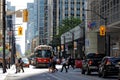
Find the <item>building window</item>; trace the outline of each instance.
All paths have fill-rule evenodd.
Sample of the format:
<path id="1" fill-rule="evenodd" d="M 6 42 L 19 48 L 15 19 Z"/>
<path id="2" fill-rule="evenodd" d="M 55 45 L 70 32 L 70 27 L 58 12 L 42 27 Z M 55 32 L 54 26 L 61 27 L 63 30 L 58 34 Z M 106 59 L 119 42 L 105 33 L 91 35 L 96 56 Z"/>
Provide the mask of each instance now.
<path id="1" fill-rule="evenodd" d="M 80 14 L 75 15 L 78 16 L 80 16 Z"/>

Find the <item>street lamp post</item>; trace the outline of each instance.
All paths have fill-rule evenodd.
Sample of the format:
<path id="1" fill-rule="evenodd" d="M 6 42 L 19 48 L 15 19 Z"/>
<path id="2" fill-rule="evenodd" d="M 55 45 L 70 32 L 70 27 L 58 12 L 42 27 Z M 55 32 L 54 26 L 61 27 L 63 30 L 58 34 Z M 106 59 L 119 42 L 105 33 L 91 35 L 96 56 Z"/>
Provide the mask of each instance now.
<path id="1" fill-rule="evenodd" d="M 75 54 L 74 45 L 74 32 L 69 31 L 72 35 L 72 40 L 73 50 L 72 57 L 75 58 Z"/>
<path id="2" fill-rule="evenodd" d="M 6 3 L 5 5 L 6 1 L 6 0 L 1 1 L 3 2 L 3 17 L 2 15 L 3 22 L 3 73 L 7 72 L 6 71 L 6 67 L 5 54 L 5 36 L 6 24 L 6 19 L 5 21 L 6 14 L 5 7 Z"/>
<path id="3" fill-rule="evenodd" d="M 73 50 L 73 58 L 75 58 L 75 54 L 74 45 L 74 32 L 70 32 L 72 33 L 72 38 Z"/>
<path id="4" fill-rule="evenodd" d="M 108 57 L 110 54 L 110 47 L 109 43 L 111 43 L 108 41 L 111 41 L 107 39 L 111 39 L 107 37 L 109 37 L 107 34 L 107 32 L 104 33 L 106 33 L 105 36 L 105 52 Z M 107 27 L 107 17 L 104 17 L 93 10 L 89 10 L 87 9 L 84 11 L 90 11 L 94 13 L 98 16 L 105 21 L 105 27 Z"/>
<path id="5" fill-rule="evenodd" d="M 66 45 L 65 41 L 66 42 L 65 36 L 63 36 L 64 38 L 64 52 L 63 53 L 65 57 L 66 52 L 66 48 L 65 43 Z"/>

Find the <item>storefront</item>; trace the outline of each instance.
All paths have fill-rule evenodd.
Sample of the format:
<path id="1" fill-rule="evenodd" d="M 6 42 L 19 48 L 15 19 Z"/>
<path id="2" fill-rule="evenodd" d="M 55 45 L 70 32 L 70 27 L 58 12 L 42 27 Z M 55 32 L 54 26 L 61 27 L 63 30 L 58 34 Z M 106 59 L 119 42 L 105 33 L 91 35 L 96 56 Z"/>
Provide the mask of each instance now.
<path id="1" fill-rule="evenodd" d="M 83 51 L 82 53 L 83 41 L 84 43 L 83 38 L 83 32 L 82 28 L 79 27 L 81 26 L 78 26 L 69 31 L 63 34 L 62 33 L 61 40 L 61 50 L 62 48 L 61 52 L 63 52 L 62 56 L 72 56 L 74 58 L 81 58 Z"/>

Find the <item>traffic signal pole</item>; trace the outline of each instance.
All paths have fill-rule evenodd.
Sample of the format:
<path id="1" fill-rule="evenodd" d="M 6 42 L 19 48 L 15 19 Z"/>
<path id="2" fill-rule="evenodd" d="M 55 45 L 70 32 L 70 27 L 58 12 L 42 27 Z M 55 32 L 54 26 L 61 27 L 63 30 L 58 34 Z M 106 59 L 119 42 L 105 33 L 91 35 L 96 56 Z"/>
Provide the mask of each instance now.
<path id="1" fill-rule="evenodd" d="M 105 52 L 107 56 L 110 56 L 110 36 L 107 32 L 106 30 L 106 32 L 105 35 L 106 33 L 105 38 Z M 107 25 L 107 18 L 104 18 L 105 24 L 105 28 Z"/>
<path id="2" fill-rule="evenodd" d="M 109 36 L 106 30 L 105 35 L 105 52 L 106 56 L 110 56 L 110 34 Z M 104 17 L 93 10 L 86 9 L 85 11 L 90 11 L 94 13 L 98 16 L 105 21 L 105 26 L 107 29 L 107 19 L 108 18 Z"/>
<path id="3" fill-rule="evenodd" d="M 5 21 L 6 15 L 5 6 L 6 0 L 3 0 L 3 14 L 2 12 L 3 16 L 2 15 L 3 23 L 3 73 L 7 72 L 6 71 L 6 66 L 5 53 L 5 36 L 6 24 L 6 19 Z"/>
<path id="4" fill-rule="evenodd" d="M 5 16 L 13 15 L 14 13 L 14 15 L 20 11 L 23 10 L 23 20 L 24 18 L 23 22 L 27 22 L 28 20 L 28 10 L 26 9 L 20 9 L 16 11 L 12 11 L 8 13 L 5 13 L 5 0 L 3 0 L 3 9 L 4 7 L 3 12 L 3 16 L 4 18 L 3 19 L 5 19 Z M 11 55 L 11 64 L 14 64 L 15 63 L 15 59 L 14 54 L 16 54 L 16 44 L 15 35 L 14 31 L 15 31 L 13 27 L 11 27 L 10 31 L 12 31 L 11 44 L 12 44 Z M 4 27 L 3 33 L 5 34 L 5 32 L 6 28 L 5 30 L 6 25 L 5 22 L 6 24 L 5 20 L 3 20 L 3 29 Z M 20 31 L 19 29 L 19 33 L 21 33 L 18 35 L 22 36 L 23 34 L 23 29 L 22 26 Z M 4 43 L 5 45 L 5 41 L 3 38 L 3 45 L 5 48 Z M 3 51 L 4 55 L 5 57 L 5 51 L 4 50 L 6 49 L 3 49 L 4 53 Z M 20 24 L 13 24 L 16 25 L 22 25 Z M 6 63 L 4 62 L 3 62 L 4 64 Z M 2 69 L 5 70 L 5 68 Z M 6 58 L 2 58 L 4 59 Z M 22 17 L 22 16 L 21 15 L 21 17 Z M 4 35 L 4 36 L 5 36 L 6 35 Z M 4 61 L 5 61 L 6 60 L 4 60 Z"/>

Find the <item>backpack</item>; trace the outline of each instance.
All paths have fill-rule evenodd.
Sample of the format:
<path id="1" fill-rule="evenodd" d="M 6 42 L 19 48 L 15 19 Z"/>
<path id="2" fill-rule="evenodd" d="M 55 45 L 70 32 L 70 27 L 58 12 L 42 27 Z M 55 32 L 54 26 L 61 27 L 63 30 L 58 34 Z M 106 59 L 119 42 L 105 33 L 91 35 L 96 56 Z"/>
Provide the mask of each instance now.
<path id="1" fill-rule="evenodd" d="M 18 63 L 23 64 L 24 63 L 22 59 L 20 57 L 18 60 Z"/>

